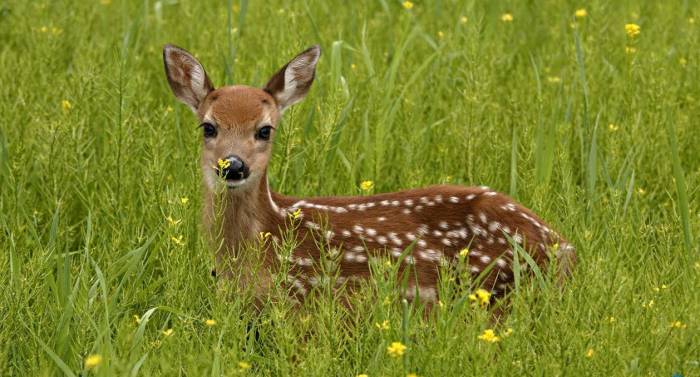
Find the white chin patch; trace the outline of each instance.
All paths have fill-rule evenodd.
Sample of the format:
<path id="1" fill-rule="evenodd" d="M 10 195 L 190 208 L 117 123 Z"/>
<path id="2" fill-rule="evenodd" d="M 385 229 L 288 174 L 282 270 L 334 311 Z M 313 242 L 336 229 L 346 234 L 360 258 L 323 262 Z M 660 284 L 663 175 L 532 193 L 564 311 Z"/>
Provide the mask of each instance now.
<path id="1" fill-rule="evenodd" d="M 231 189 L 239 187 L 245 185 L 248 179 L 247 178 L 245 179 L 234 181 L 226 180 L 225 183 L 228 188 Z"/>

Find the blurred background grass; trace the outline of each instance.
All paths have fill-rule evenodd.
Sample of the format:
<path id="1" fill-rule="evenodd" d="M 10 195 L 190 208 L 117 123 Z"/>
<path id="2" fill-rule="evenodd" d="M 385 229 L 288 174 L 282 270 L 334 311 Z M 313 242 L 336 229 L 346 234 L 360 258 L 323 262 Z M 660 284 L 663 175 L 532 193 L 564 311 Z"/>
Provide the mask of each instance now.
<path id="1" fill-rule="evenodd" d="M 700 260 L 694 239 L 700 224 L 699 48 L 700 8 L 697 2 L 563 1 L 309 1 L 223 2 L 197 1 L 12 1 L 0 1 L 0 248 L 1 284 L 0 373 L 4 375 L 239 375 L 407 375 L 432 376 L 466 374 L 493 375 L 700 375 Z M 221 298 L 209 273 L 214 261 L 200 236 L 198 155 L 201 141 L 195 117 L 172 97 L 163 74 L 161 47 L 172 42 L 195 53 L 217 85 L 238 83 L 260 86 L 296 53 L 317 42 L 324 48 L 315 84 L 305 101 L 286 112 L 270 166 L 271 184 L 279 192 L 303 196 L 360 193 L 359 182 L 372 179 L 377 193 L 437 183 L 489 186 L 512 195 L 546 219 L 577 245 L 580 261 L 574 278 L 563 293 L 552 287 L 527 286 L 512 297 L 513 308 L 502 328 L 513 328 L 513 334 L 492 345 L 476 339 L 489 324 L 484 311 L 447 299 L 436 320 L 427 320 L 400 305 L 388 282 L 380 283 L 377 301 L 357 302 L 357 310 L 347 314 L 325 293 L 298 313 L 280 304 L 269 304 L 259 316 L 250 317 L 245 298 Z M 409 346 L 401 360 L 389 357 L 386 346 L 398 340 Z M 624 32 L 628 22 L 641 26 L 641 34 L 633 38 Z M 99 365 L 89 370 L 84 363 L 88 355 L 100 355 Z M 251 322 L 257 327 L 258 339 L 249 332 Z"/>

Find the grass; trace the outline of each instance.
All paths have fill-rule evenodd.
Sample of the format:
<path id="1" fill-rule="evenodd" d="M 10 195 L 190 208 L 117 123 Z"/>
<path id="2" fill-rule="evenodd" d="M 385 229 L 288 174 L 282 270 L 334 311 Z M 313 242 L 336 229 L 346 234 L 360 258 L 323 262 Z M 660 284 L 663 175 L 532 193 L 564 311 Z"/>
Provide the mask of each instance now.
<path id="1" fill-rule="evenodd" d="M 696 127 L 700 111 L 700 6 L 695 2 L 586 1 L 587 17 L 576 20 L 573 14 L 582 4 L 560 1 L 417 1 L 409 11 L 397 1 L 208 2 L 166 1 L 24 2 L 0 1 L 0 249 L 0 319 L 0 375 L 241 375 L 394 376 L 493 375 L 700 375 L 700 254 L 694 237 L 700 232 L 700 130 Z M 194 116 L 171 96 L 163 71 L 160 47 L 173 42 L 196 53 L 217 85 L 236 83 L 260 85 L 293 55 L 316 42 L 324 48 L 316 81 L 307 99 L 286 113 L 270 164 L 271 185 L 278 191 L 301 196 L 361 193 L 359 182 L 372 179 L 377 193 L 444 182 L 488 186 L 513 194 L 576 244 L 580 260 L 573 278 L 562 292 L 545 277 L 519 284 L 504 324 L 495 329 L 497 336 L 512 328 L 512 334 L 493 344 L 476 338 L 491 326 L 486 311 L 470 304 L 463 292 L 445 282 L 443 305 L 430 320 L 397 299 L 391 279 L 378 279 L 347 313 L 325 287 L 299 311 L 274 301 L 253 317 L 247 296 L 226 297 L 209 274 L 214 258 L 200 234 L 199 134 Z M 408 346 L 403 357 L 391 358 L 386 348 L 397 340 Z M 625 34 L 625 23 L 639 23 L 642 33 L 633 39 Z M 91 370 L 84 364 L 89 355 L 102 356 Z M 512 23 L 500 20 L 505 12 L 513 15 Z"/>

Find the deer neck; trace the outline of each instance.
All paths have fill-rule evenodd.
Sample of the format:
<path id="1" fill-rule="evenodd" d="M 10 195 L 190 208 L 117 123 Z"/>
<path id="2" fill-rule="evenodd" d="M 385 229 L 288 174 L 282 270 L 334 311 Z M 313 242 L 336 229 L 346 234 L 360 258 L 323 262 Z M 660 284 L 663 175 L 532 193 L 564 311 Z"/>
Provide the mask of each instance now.
<path id="1" fill-rule="evenodd" d="M 228 189 L 223 194 L 216 194 L 210 190 L 206 190 L 205 199 L 205 223 L 209 223 L 212 239 L 220 242 L 221 247 L 220 252 L 235 257 L 244 248 L 244 244 L 255 240 L 259 233 L 271 229 L 276 229 L 275 221 L 280 217 L 278 208 L 272 198 L 272 193 L 269 188 L 266 171 L 256 184 L 244 188 Z"/>

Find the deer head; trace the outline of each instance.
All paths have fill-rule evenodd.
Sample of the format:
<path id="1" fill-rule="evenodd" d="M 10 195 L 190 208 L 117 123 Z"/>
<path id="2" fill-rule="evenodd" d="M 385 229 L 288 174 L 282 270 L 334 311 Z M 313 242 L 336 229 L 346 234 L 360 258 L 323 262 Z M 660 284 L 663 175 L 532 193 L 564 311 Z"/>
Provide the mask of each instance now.
<path id="1" fill-rule="evenodd" d="M 204 68 L 198 60 L 184 49 L 171 45 L 165 45 L 163 53 L 165 69 L 170 87 L 177 98 L 192 109 L 200 121 L 203 135 L 202 160 L 203 177 L 208 188 L 212 190 L 219 184 L 223 184 L 230 190 L 244 191 L 252 187 L 257 187 L 267 168 L 271 152 L 271 144 L 282 113 L 288 107 L 302 100 L 307 94 L 314 79 L 316 65 L 320 55 L 320 46 L 313 46 L 299 54 L 272 76 L 263 88 L 240 85 L 227 86 L 215 89 Z"/>

